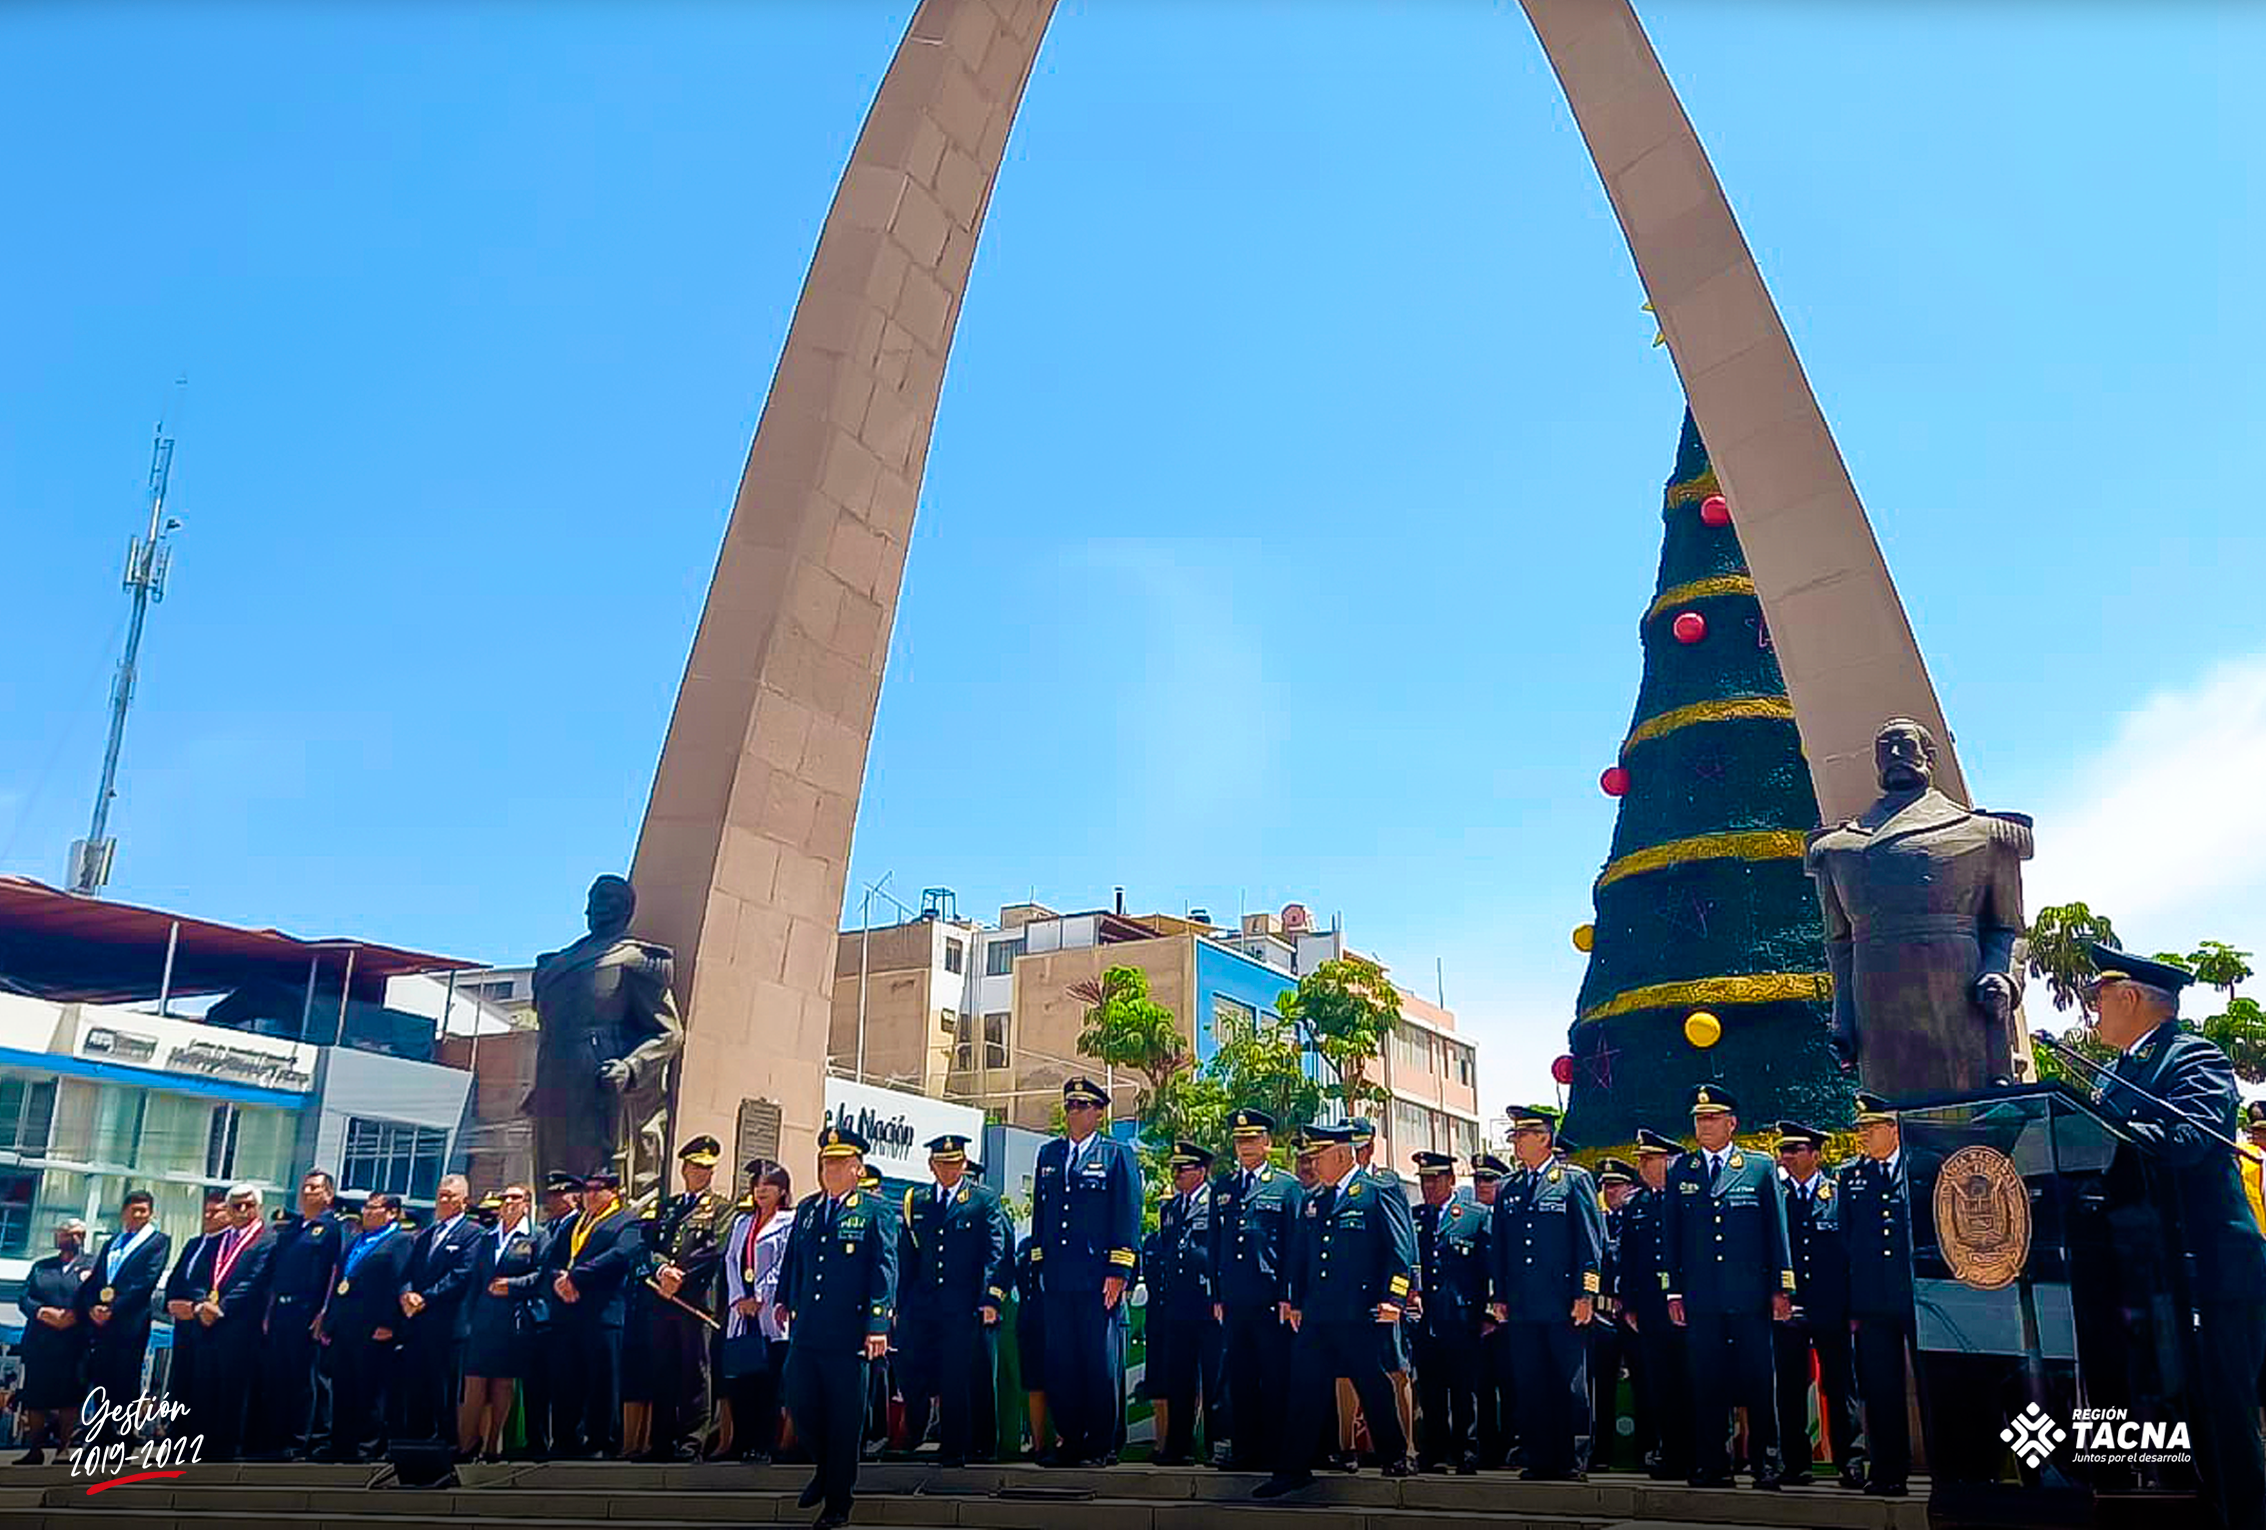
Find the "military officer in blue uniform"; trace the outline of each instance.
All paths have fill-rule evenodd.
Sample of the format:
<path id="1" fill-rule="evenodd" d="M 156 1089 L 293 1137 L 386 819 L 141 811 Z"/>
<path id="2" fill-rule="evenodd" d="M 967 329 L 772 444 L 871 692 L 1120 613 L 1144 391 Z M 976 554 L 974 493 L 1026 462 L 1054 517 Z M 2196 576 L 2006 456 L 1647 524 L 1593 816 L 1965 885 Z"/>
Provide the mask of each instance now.
<path id="1" fill-rule="evenodd" d="M 932 1401 L 938 1403 L 939 1466 L 964 1466 L 978 1443 L 996 1431 L 978 1404 L 990 1395 L 988 1380 L 996 1365 L 998 1327 L 1013 1277 L 1011 1227 L 999 1213 L 998 1193 L 968 1174 L 967 1137 L 947 1133 L 926 1143 L 934 1183 L 905 1190 L 898 1234 L 898 1288 L 899 1390 L 907 1411 L 907 1437 L 917 1441 L 925 1435 Z"/>
<path id="2" fill-rule="evenodd" d="M 1405 1308 L 1401 1325 L 1380 1333 L 1381 1358 L 1393 1388 L 1398 1416 L 1405 1437 L 1414 1438 L 1414 1390 L 1410 1373 L 1413 1343 L 1414 1311 Z M 1386 1204 L 1409 1218 L 1409 1235 L 1414 1236 L 1413 1213 L 1406 1184 L 1388 1164 L 1375 1162 L 1375 1124 L 1368 1116 L 1354 1116 L 1350 1121 L 1357 1164 L 1387 1197 Z M 1352 1455 L 1354 1398 L 1349 1385 L 1338 1388 L 1343 1454 Z M 1421 1293 L 1421 1274 L 1419 1270 L 1412 1297 Z"/>
<path id="3" fill-rule="evenodd" d="M 331 1208 L 336 1194 L 331 1175 L 318 1169 L 304 1176 L 299 1188 L 300 1217 L 281 1231 L 271 1265 L 269 1304 L 264 1321 L 260 1394 L 262 1417 L 254 1448 L 262 1456 L 273 1459 L 304 1457 L 312 1450 L 319 1388 L 327 1390 L 327 1378 L 318 1379 L 320 1318 L 333 1286 L 347 1240 L 344 1226 Z"/>
<path id="4" fill-rule="evenodd" d="M 1487 1316 L 1488 1268 L 1487 1213 L 1457 1191 L 1455 1156 L 1428 1150 L 1414 1154 L 1422 1202 L 1413 1211 L 1420 1277 L 1412 1299 L 1420 1428 L 1417 1468 L 1470 1475 L 1478 1470 L 1474 1435 L 1482 1325 Z"/>
<path id="5" fill-rule="evenodd" d="M 1690 1413 L 1683 1329 L 1672 1323 L 1666 1303 L 1670 1280 L 1664 1244 L 1668 1169 L 1684 1150 L 1679 1142 L 1649 1128 L 1639 1127 L 1634 1148 L 1638 1183 L 1621 1209 L 1621 1233 L 1616 1255 L 1616 1279 L 1623 1323 L 1636 1340 L 1632 1353 L 1637 1450 L 1652 1480 L 1682 1480 L 1689 1474 Z"/>
<path id="6" fill-rule="evenodd" d="M 1200 1401 L 1206 1410 L 1208 1435 L 1221 1434 L 1216 1406 L 1221 1390 L 1221 1328 L 1215 1313 L 1217 1295 L 1211 1269 L 1211 1196 L 1208 1180 L 1214 1154 L 1195 1143 L 1180 1142 L 1171 1152 L 1172 1192 L 1160 1201 L 1152 1255 L 1146 1262 L 1148 1361 L 1151 1395 L 1161 1411 L 1161 1447 L 1151 1460 L 1154 1465 L 1192 1464 L 1194 1422 Z"/>
<path id="7" fill-rule="evenodd" d="M 1264 1404 L 1287 1373 L 1291 1333 L 1287 1325 L 1291 1256 L 1302 1192 L 1295 1177 L 1270 1163 L 1277 1120 L 1265 1111 L 1247 1106 L 1230 1115 L 1230 1140 L 1236 1163 L 1212 1181 L 1208 1261 L 1215 1285 L 1215 1315 L 1221 1322 L 1232 1450 L 1221 1463 L 1237 1471 L 1275 1470 L 1282 1452 L 1282 1409 Z"/>
<path id="8" fill-rule="evenodd" d="M 1066 1134 L 1041 1146 L 1034 1165 L 1033 1224 L 1044 1291 L 1048 1404 L 1058 1438 L 1055 1450 L 1041 1457 L 1042 1464 L 1064 1466 L 1108 1464 L 1114 1457 L 1116 1432 L 1122 1408 L 1122 1330 L 1127 1314 L 1124 1298 L 1137 1266 L 1142 1196 L 1139 1168 L 1131 1149 L 1102 1132 L 1109 1096 L 1091 1079 L 1075 1076 L 1062 1087 Z"/>
<path id="9" fill-rule="evenodd" d="M 1726 1451 L 1728 1412 L 1734 1404 L 1748 1409 L 1749 1462 L 1757 1489 L 1776 1491 L 1782 1475 L 1776 1402 L 1772 1324 L 1791 1317 L 1794 1274 L 1788 1252 L 1784 1204 L 1771 1160 L 1736 1145 L 1736 1098 L 1719 1084 L 1705 1084 L 1692 1090 L 1692 1120 L 1699 1148 L 1682 1156 L 1669 1174 L 1665 1237 L 1670 1277 L 1670 1319 L 1685 1329 L 1694 1436 L 1692 1486 L 1727 1486 L 1731 1476 Z"/>
<path id="10" fill-rule="evenodd" d="M 1910 1449 L 1906 1402 L 1907 1364 L 1916 1366 L 1909 1210 L 1897 1119 L 1885 1098 L 1860 1090 L 1856 1096 L 1856 1125 L 1863 1156 L 1842 1168 L 1838 1180 L 1859 1393 L 1863 1404 L 1867 1448 L 1864 1492 L 1878 1496 L 1906 1496 Z"/>
<path id="11" fill-rule="evenodd" d="M 1586 1333 L 1602 1288 L 1603 1214 L 1595 1184 L 1587 1170 L 1555 1156 L 1556 1111 L 1528 1105 L 1511 1111 L 1513 1152 L 1524 1172 L 1507 1181 L 1493 1209 L 1490 1233 L 1491 1291 L 1494 1315 L 1505 1328 L 1508 1366 L 1514 1380 L 1518 1435 L 1524 1460 L 1521 1480 L 1558 1481 L 1582 1479 L 1575 1443 L 1587 1388 Z"/>
<path id="12" fill-rule="evenodd" d="M 897 1247 L 895 1224 L 881 1198 L 859 1188 L 868 1142 L 855 1130 L 835 1125 L 820 1133 L 818 1172 L 821 1188 L 798 1204 L 778 1271 L 778 1321 L 789 1329 L 789 1349 L 783 1378 L 786 1407 L 816 1468 L 799 1501 L 802 1508 L 823 1507 L 814 1525 L 829 1530 L 848 1521 L 857 1476 L 869 1364 L 885 1355 L 896 1303 Z"/>
<path id="13" fill-rule="evenodd" d="M 1499 1469 L 1506 1465 L 1513 1431 L 1513 1400 L 1508 1369 L 1502 1357 L 1505 1335 L 1490 1310 L 1484 1308 L 1477 1347 L 1475 1425 L 1477 1461 L 1480 1469 Z M 1511 1171 L 1511 1165 L 1494 1152 L 1482 1151 L 1472 1157 L 1472 1191 L 1474 1206 L 1484 1228 L 1492 1229 L 1492 1210 Z"/>
<path id="14" fill-rule="evenodd" d="M 1317 1186 L 1300 1208 L 1294 1252 L 1288 1319 L 1294 1334 L 1287 1425 L 1280 1464 L 1253 1496 L 1271 1499 L 1312 1485 L 1312 1464 L 1334 1397 L 1334 1378 L 1350 1378 L 1387 1478 L 1414 1475 L 1376 1332 L 1397 1325 L 1412 1289 L 1416 1255 L 1412 1221 L 1402 1200 L 1399 1216 L 1386 1209 L 1388 1199 L 1354 1158 L 1351 1124 L 1310 1127 Z M 1256 1399 L 1245 1398 L 1238 1411 L 1248 1410 Z"/>
<path id="15" fill-rule="evenodd" d="M 2242 1530 L 2266 1525 L 2266 1449 L 2262 1449 L 2255 1390 L 2266 1355 L 2266 1252 L 2242 1186 L 2233 1140 L 2243 1102 L 2227 1055 L 2203 1036 L 2182 1028 L 2177 1017 L 2179 993 L 2193 978 L 2186 970 L 2091 941 L 2088 950 L 2097 971 L 2086 987 L 2098 1038 L 2121 1051 L 2094 1096 L 2101 1109 L 2115 1118 L 2153 1159 L 2149 1184 L 2160 1211 L 2178 1232 L 2188 1265 L 2188 1296 L 2194 1311 L 2193 1371 L 2188 1387 L 2198 1470 L 2224 1524 Z"/>
<path id="16" fill-rule="evenodd" d="M 1791 1320 L 1775 1327 L 1778 1412 L 1785 1448 L 1784 1484 L 1799 1487 L 1812 1481 L 1805 1423 L 1813 1352 L 1816 1356 L 1820 1415 L 1842 1485 L 1860 1487 L 1863 1473 L 1855 1447 L 1857 1416 L 1849 1319 L 1848 1260 L 1840 1221 L 1843 1203 L 1834 1175 L 1824 1167 L 1822 1155 L 1828 1135 L 1819 1128 L 1784 1120 L 1777 1123 L 1778 1176 L 1786 1210 L 1790 1258 L 1795 1274 Z"/>

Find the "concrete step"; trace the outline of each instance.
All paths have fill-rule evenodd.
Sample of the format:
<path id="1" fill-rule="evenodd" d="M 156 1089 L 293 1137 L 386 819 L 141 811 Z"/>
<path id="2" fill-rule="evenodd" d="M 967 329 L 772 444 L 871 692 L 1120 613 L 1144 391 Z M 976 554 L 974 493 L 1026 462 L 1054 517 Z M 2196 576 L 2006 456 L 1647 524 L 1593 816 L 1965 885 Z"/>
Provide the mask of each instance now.
<path id="1" fill-rule="evenodd" d="M 1692 1489 L 1627 1474 L 1602 1474 L 1585 1484 L 1525 1484 L 1506 1474 L 1402 1479 L 1331 1474 L 1287 1501 L 1249 1502 L 1260 1476 L 1128 1465 L 1106 1471 L 1046 1471 L 1022 1465 L 949 1470 L 885 1462 L 862 1471 L 856 1518 L 863 1523 L 965 1530 L 1040 1530 L 1075 1523 L 1079 1530 L 1206 1530 L 1228 1513 L 1245 1530 L 1596 1530 L 1643 1523 L 1726 1527 L 1810 1527 L 1814 1530 L 1925 1530 L 1925 1501 L 1869 1499 L 1826 1485 L 1772 1496 L 1741 1489 Z M 2 1477 L 9 1530 L 75 1523 L 90 1530 L 137 1530 L 140 1524 L 232 1524 L 302 1530 L 337 1524 L 495 1526 L 516 1530 L 565 1530 L 584 1525 L 671 1527 L 807 1522 L 811 1513 L 795 1505 L 807 1468 L 722 1465 L 654 1466 L 625 1463 L 557 1463 L 461 1469 L 456 1489 L 393 1488 L 386 1468 L 247 1465 L 192 1466 L 182 1479 L 114 1485 L 96 1493 L 53 1468 L 13 1469 Z"/>

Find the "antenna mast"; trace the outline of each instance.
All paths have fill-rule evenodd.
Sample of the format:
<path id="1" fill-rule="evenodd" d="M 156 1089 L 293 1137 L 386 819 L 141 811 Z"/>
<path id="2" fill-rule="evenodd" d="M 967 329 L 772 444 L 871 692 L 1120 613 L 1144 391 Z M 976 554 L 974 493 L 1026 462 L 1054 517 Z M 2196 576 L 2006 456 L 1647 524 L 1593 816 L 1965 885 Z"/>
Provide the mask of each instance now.
<path id="1" fill-rule="evenodd" d="M 92 896 L 109 880 L 116 845 L 105 833 L 116 782 L 127 715 L 134 695 L 139 651 L 150 606 L 163 600 L 170 560 L 169 536 L 182 523 L 163 514 L 175 443 L 160 421 L 155 428 L 149 482 L 149 516 L 146 534 L 131 539 L 122 583 L 133 603 L 123 652 L 113 685 L 108 739 L 88 837 L 72 846 L 70 892 Z"/>

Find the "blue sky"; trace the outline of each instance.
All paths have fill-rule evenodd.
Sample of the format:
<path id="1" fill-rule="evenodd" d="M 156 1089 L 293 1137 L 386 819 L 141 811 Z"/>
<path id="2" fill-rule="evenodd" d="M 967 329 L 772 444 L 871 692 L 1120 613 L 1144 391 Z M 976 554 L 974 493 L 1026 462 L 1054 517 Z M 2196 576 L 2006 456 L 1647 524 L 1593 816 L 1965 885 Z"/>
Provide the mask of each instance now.
<path id="1" fill-rule="evenodd" d="M 150 425 L 179 373 L 175 588 L 154 618 L 118 805 L 116 896 L 315 934 L 348 932 L 508 963 L 571 937 L 589 875 L 625 864 L 736 476 L 832 189 L 909 4 L 11 7 L 0 12 L 0 132 L 15 144 L 0 278 L 0 592 L 13 620 L 0 680 L 0 869 L 57 881 L 91 796 Z M 1681 397 L 1608 208 L 1531 34 L 1509 4 L 1069 2 L 1059 11 L 1007 157 L 951 365 L 881 706 L 852 875 L 955 888 L 964 914 L 1016 899 L 1228 912 L 1304 900 L 1426 992 L 1435 976 L 1480 1042 L 1487 1105 L 1542 1091 L 1581 970 L 1569 943 L 1612 827 L 1595 779 L 1627 726 Z M 1641 9 L 1758 255 L 1883 541 L 1981 801 L 2041 815 L 2032 902 L 2084 896 L 2150 949 L 2209 936 L 2266 946 L 2266 618 L 2257 591 L 2262 118 L 2254 74 L 2266 13 L 2232 5 L 1653 4 Z"/>

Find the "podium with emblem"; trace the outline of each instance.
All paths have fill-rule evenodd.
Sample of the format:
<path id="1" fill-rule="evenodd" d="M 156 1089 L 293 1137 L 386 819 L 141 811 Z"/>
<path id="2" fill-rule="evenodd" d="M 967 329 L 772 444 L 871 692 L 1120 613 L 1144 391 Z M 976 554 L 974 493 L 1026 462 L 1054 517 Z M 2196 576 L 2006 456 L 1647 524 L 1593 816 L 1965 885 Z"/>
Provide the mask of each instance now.
<path id="1" fill-rule="evenodd" d="M 1918 1383 L 1929 1475 L 1931 1524 L 1940 1526 L 2173 1524 L 2203 1513 L 2192 1464 L 2178 1451 L 2090 1449 L 2100 1419 L 2121 1417 L 2141 1426 L 2187 1423 L 2186 1271 L 2177 1228 L 2157 1211 L 2148 1178 L 2162 1170 L 2086 1097 L 2061 1084 L 2045 1082 L 1906 1101 L 1898 1108 L 1909 1207 Z"/>

